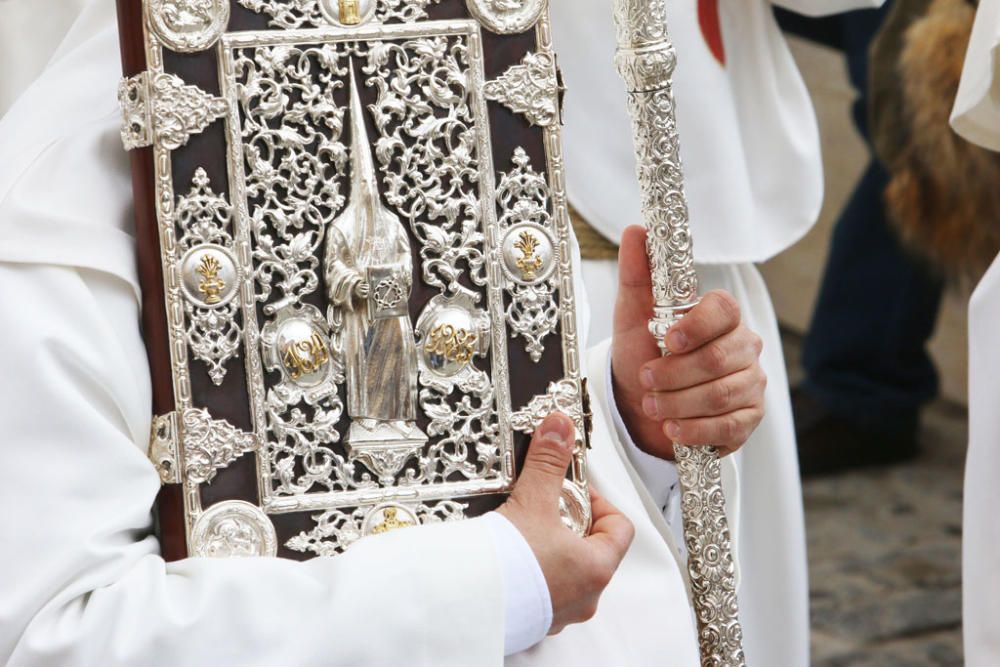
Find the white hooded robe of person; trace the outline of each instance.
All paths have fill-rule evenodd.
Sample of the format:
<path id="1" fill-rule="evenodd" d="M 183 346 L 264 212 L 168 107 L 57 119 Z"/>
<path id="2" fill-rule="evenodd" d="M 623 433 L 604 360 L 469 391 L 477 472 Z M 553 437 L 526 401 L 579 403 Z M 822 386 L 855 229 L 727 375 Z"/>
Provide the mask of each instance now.
<path id="1" fill-rule="evenodd" d="M 87 0 L 0 0 L 0 118 L 24 90 L 43 70 L 85 4 Z M 36 28 L 29 33 L 20 32 L 24 26 L 31 24 Z M 34 16 L 46 16 L 46 21 L 33 21 Z"/>
<path id="2" fill-rule="evenodd" d="M 114 2 L 90 0 L 47 67 L 0 121 L 0 373 L 0 503 L 0 662 L 11 667 L 73 665 L 215 666 L 336 665 L 471 667 L 503 665 L 504 599 L 501 567 L 490 531 L 476 520 L 403 530 L 359 542 L 343 555 L 300 563 L 276 558 L 163 561 L 152 528 L 151 510 L 160 481 L 147 456 L 152 388 L 139 326 L 140 294 L 135 263 L 130 163 L 121 146 L 116 91 L 120 70 Z M 636 524 L 636 539 L 603 597 L 596 617 L 508 660 L 509 665 L 604 667 L 668 664 L 674 667 L 698 667 L 696 634 L 683 571 L 669 526 L 643 487 L 616 434 L 605 386 L 609 349 L 607 341 L 586 353 L 586 368 L 593 378 L 594 434 L 589 469 L 593 485 Z M 735 494 L 736 467 L 727 459 L 723 483 Z M 730 504 L 730 519 L 738 538 L 740 506 Z"/>
<path id="3" fill-rule="evenodd" d="M 670 36 L 678 55 L 673 84 L 688 206 L 702 292 L 723 288 L 737 296 L 748 324 L 765 339 L 762 364 L 769 377 L 764 421 L 736 457 L 739 470 L 741 515 L 737 548 L 743 575 L 739 593 L 748 664 L 805 667 L 809 664 L 808 584 L 801 489 L 787 379 L 776 318 L 765 283 L 753 264 L 773 257 L 799 240 L 814 225 L 821 207 L 824 185 L 817 123 L 808 92 L 773 15 L 774 4 L 811 16 L 879 6 L 882 0 L 785 0 L 773 3 L 760 0 L 677 0 L 666 3 Z M 625 91 L 611 59 L 616 47 L 610 0 L 571 2 L 552 1 L 553 35 L 567 87 L 564 130 L 568 193 L 571 204 L 606 238 L 617 241 L 626 226 L 643 223 Z M 591 338 L 610 336 L 617 274 L 616 261 L 584 261 L 584 279 L 593 312 Z"/>
<path id="4" fill-rule="evenodd" d="M 994 667 L 1000 664 L 1000 504 L 1000 349 L 1000 262 L 999 258 L 982 278 L 971 299 L 969 310 L 969 443 L 966 464 L 963 517 L 963 626 L 965 659 L 967 667 Z M 1000 78 L 996 69 L 1000 66 L 1000 0 L 980 0 L 960 85 L 952 114 L 952 127 L 963 137 L 988 149 L 1000 151 Z"/>

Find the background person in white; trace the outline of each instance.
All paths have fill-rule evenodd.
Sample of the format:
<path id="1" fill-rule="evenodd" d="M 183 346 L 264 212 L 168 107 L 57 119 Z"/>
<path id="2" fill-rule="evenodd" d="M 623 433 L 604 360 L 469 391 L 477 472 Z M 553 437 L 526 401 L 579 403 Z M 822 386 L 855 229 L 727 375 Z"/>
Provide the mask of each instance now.
<path id="1" fill-rule="evenodd" d="M 164 564 L 151 533 L 150 509 L 159 481 L 145 454 L 149 430 L 150 380 L 138 328 L 138 289 L 130 224 L 131 183 L 127 158 L 120 146 L 115 88 L 120 69 L 113 2 L 91 0 L 42 75 L 0 121 L 0 303 L 0 372 L 0 429 L 0 501 L 10 510 L 0 515 L 0 633 L 0 660 L 10 665 L 254 665 L 258 664 L 491 665 L 570 623 L 589 618 L 630 538 L 628 524 L 605 500 L 595 499 L 595 535 L 587 541 L 575 537 L 559 524 L 553 499 L 568 458 L 566 420 L 556 416 L 543 425 L 511 503 L 483 520 L 401 531 L 361 543 L 344 556 L 301 563 L 275 559 L 193 560 Z M 658 512 L 636 488 L 637 477 L 610 425 L 614 417 L 606 388 L 610 343 L 591 351 L 588 366 L 595 381 L 595 435 L 590 467 L 593 483 L 635 523 L 634 544 L 602 597 L 600 612 L 586 625 L 576 625 L 511 660 L 512 664 L 644 665 L 668 660 L 682 667 L 698 665 L 694 625 L 675 546 Z M 639 386 L 639 368 L 686 381 L 686 386 L 659 396 L 678 405 L 675 416 L 691 438 L 718 441 L 722 428 L 734 449 L 760 419 L 762 397 L 757 338 L 742 325 L 731 297 L 715 293 L 680 325 L 687 349 L 664 361 L 651 345 L 616 345 L 617 360 L 637 371 L 625 384 Z M 620 296 L 627 307 L 648 296 L 648 277 L 638 261 Z M 715 415 L 687 423 L 700 394 L 733 391 Z M 647 315 L 634 307 L 618 316 L 623 331 L 639 331 Z M 643 232 L 633 229 L 622 253 L 641 259 Z M 721 345 L 730 351 L 726 365 L 708 367 Z"/>
<path id="2" fill-rule="evenodd" d="M 802 503 L 794 433 L 779 331 L 767 288 L 753 264 L 769 259 L 798 241 L 816 221 L 824 192 L 818 131 L 810 98 L 772 13 L 774 4 L 811 15 L 879 6 L 882 0 L 785 0 L 773 3 L 760 0 L 672 0 L 666 3 L 670 33 L 679 57 L 674 79 L 678 126 L 696 259 L 703 289 L 725 289 L 737 297 L 749 327 L 764 337 L 763 365 L 770 382 L 766 397 L 766 417 L 743 452 L 737 454 L 740 514 L 734 528 L 743 576 L 739 590 L 748 664 L 803 667 L 809 664 L 808 590 Z M 626 226 L 641 221 L 629 119 L 622 84 L 606 54 L 616 47 L 610 0 L 598 2 L 552 2 L 554 37 L 567 85 L 565 140 L 569 199 L 583 217 L 608 239 L 619 240 Z M 631 447 L 629 453 L 649 492 L 676 534 L 680 531 L 679 496 L 668 446 L 655 450 Z M 610 334 L 616 263 L 612 261 L 584 261 L 584 278 L 594 312 L 591 335 L 596 340 Z M 661 411 L 634 434 L 640 442 L 654 442 Z"/>
<path id="3" fill-rule="evenodd" d="M 997 513 L 1000 506 L 1000 362 L 1000 262 L 999 258 L 981 280 L 971 299 L 969 310 L 969 401 L 970 437 L 966 465 L 963 518 L 963 625 L 965 658 L 967 667 L 994 667 L 1000 663 L 1000 520 Z M 1000 0 L 980 0 L 962 77 L 952 116 L 952 127 L 966 139 L 991 150 L 1000 151 L 1000 79 L 997 69 L 1000 64 Z"/>

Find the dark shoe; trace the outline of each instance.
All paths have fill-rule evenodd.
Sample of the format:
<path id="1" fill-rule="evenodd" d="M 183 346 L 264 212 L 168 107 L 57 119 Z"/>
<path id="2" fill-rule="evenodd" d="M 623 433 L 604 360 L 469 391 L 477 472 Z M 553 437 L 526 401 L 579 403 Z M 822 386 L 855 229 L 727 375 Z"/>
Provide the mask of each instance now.
<path id="1" fill-rule="evenodd" d="M 817 400 L 800 389 L 793 389 L 792 402 L 798 448 L 800 473 L 803 477 L 828 475 L 871 466 L 883 466 L 901 463 L 914 459 L 918 453 L 916 424 L 911 428 L 892 430 L 872 429 L 861 426 L 829 411 Z"/>

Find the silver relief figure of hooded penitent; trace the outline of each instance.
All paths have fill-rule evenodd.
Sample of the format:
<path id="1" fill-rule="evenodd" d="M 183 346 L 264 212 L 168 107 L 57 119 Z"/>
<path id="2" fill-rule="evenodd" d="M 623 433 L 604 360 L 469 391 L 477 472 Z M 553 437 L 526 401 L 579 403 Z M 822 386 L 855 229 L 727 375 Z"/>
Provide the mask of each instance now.
<path id="1" fill-rule="evenodd" d="M 347 411 L 352 420 L 346 439 L 352 460 L 359 460 L 388 483 L 408 460 L 419 453 L 428 437 L 417 427 L 418 369 L 417 351 L 408 309 L 413 270 L 410 241 L 402 221 L 381 202 L 357 84 L 351 72 L 351 190 L 348 204 L 329 228 L 326 242 L 325 271 L 328 298 L 333 307 L 332 316 L 342 327 L 347 366 Z"/>

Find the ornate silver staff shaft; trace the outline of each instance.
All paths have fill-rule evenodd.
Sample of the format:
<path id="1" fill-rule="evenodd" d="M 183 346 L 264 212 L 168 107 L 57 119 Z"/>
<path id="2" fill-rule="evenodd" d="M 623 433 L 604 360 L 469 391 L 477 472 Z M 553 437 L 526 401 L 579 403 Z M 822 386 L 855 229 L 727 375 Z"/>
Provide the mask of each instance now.
<path id="1" fill-rule="evenodd" d="M 666 355 L 665 336 L 669 328 L 698 303 L 698 287 L 683 179 L 671 78 L 677 58 L 667 33 L 666 0 L 615 0 L 615 17 L 618 40 L 616 67 L 627 84 L 644 218 L 649 234 L 647 243 L 655 304 L 649 328 Z M 718 454 L 715 448 L 674 445 L 682 495 L 682 515 L 690 578 L 703 667 L 745 667 L 735 581 L 735 575 Z"/>

